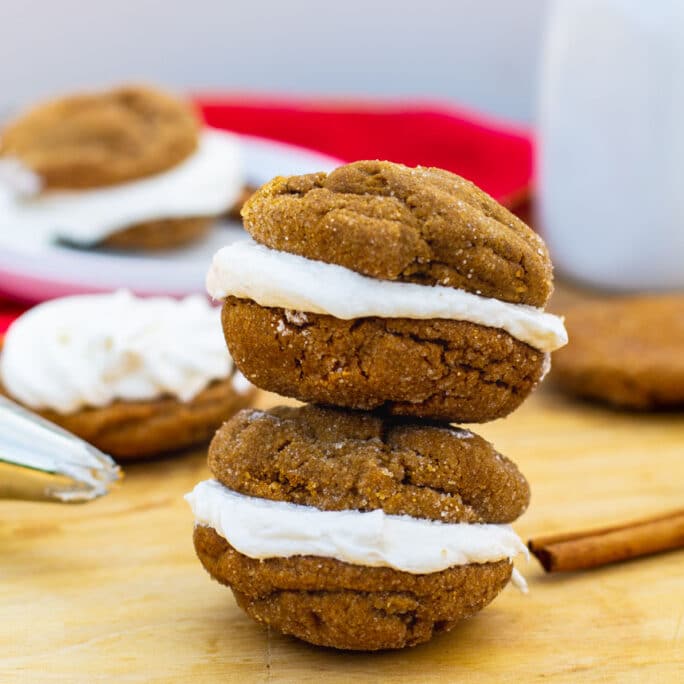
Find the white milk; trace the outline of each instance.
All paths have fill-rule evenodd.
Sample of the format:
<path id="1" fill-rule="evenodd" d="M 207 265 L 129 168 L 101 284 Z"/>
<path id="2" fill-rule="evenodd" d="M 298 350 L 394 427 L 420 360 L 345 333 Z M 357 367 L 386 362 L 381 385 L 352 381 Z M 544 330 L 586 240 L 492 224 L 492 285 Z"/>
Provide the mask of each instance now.
<path id="1" fill-rule="evenodd" d="M 542 229 L 559 272 L 589 283 L 622 290 L 684 287 L 684 0 L 558 0 L 553 4 L 546 42 L 541 85 L 539 165 Z"/>

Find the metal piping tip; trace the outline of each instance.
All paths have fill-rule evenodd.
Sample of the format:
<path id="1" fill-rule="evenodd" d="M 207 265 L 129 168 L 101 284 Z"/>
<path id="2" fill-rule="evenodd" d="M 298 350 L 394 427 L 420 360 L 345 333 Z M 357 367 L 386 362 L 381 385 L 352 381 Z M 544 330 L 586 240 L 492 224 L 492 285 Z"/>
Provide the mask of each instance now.
<path id="1" fill-rule="evenodd" d="M 123 473 L 111 458 L 86 442 L 4 397 L 0 395 L 0 498 L 70 502 L 84 502 L 107 494 L 116 481 L 121 479 Z"/>

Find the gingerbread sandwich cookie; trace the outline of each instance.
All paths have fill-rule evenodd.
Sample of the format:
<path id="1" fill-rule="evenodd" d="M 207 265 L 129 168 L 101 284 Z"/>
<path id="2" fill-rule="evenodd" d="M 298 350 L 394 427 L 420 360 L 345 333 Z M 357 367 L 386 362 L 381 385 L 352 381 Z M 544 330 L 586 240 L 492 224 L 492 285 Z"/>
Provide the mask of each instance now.
<path id="1" fill-rule="evenodd" d="M 86 440 L 120 460 L 158 455 L 208 443 L 221 422 L 238 410 L 248 406 L 255 390 L 235 368 L 222 337 L 218 312 L 199 296 L 180 301 L 160 297 L 141 299 L 123 291 L 114 294 L 65 297 L 39 305 L 16 320 L 8 329 L 0 356 L 0 390 L 9 397 Z"/>
<path id="2" fill-rule="evenodd" d="M 150 87 L 129 86 L 98 93 L 69 96 L 40 105 L 19 118 L 0 132 L 0 180 L 11 199 L 3 209 L 4 221 L 16 231 L 39 233 L 84 247 L 101 245 L 122 249 L 158 249 L 180 246 L 204 236 L 215 218 L 229 211 L 244 189 L 237 143 L 229 134 L 203 127 L 190 104 Z"/>
<path id="3" fill-rule="evenodd" d="M 215 299 L 224 299 L 223 324 L 226 340 L 240 370 L 258 386 L 298 399 L 393 414 L 460 422 L 483 422 L 506 415 L 519 406 L 548 370 L 550 352 L 567 342 L 562 320 L 543 311 L 552 290 L 552 267 L 544 242 L 530 228 L 467 180 L 435 168 L 412 168 L 387 162 L 365 161 L 341 167 L 331 173 L 274 179 L 255 194 L 243 208 L 245 227 L 254 239 L 227 246 L 215 255 L 207 280 L 208 291 Z"/>
<path id="4" fill-rule="evenodd" d="M 266 412 L 243 410 L 222 427 L 210 445 L 209 466 L 215 479 L 202 482 L 186 497 L 195 515 L 194 543 L 199 558 L 212 577 L 231 588 L 240 607 L 252 618 L 273 628 L 312 643 L 341 649 L 374 650 L 410 646 L 426 641 L 488 605 L 510 580 L 525 584 L 513 568 L 512 559 L 525 548 L 509 524 L 525 511 L 529 501 L 529 486 L 517 467 L 474 433 L 440 424 L 423 424 L 359 412 L 306 405 L 298 408 L 278 407 Z"/>

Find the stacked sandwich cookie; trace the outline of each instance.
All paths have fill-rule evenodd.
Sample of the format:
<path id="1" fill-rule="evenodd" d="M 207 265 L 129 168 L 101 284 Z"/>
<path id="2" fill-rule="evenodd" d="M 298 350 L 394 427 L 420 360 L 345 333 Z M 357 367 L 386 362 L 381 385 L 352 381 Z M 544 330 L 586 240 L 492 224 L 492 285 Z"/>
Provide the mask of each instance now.
<path id="1" fill-rule="evenodd" d="M 516 467 L 477 435 L 442 424 L 427 424 L 353 411 L 307 405 L 300 408 L 278 407 L 267 412 L 241 411 L 219 431 L 210 448 L 209 463 L 215 480 L 200 483 L 188 497 L 196 518 L 195 547 L 203 565 L 215 579 L 231 587 L 240 606 L 254 619 L 315 644 L 347 649 L 371 650 L 402 647 L 423 642 L 486 606 L 508 582 L 512 573 L 511 559 L 525 548 L 508 524 L 524 512 L 529 500 L 528 484 Z"/>
<path id="2" fill-rule="evenodd" d="M 196 519 L 195 548 L 213 578 L 231 587 L 240 606 L 254 619 L 312 643 L 346 649 L 374 650 L 419 644 L 487 605 L 512 578 L 522 584 L 511 563 L 524 546 L 509 526 L 529 505 L 529 486 L 517 467 L 481 437 L 450 423 L 488 421 L 511 413 L 535 387 L 549 368 L 549 353 L 567 341 L 561 320 L 542 311 L 552 289 L 552 267 L 544 244 L 532 230 L 472 184 L 446 171 L 379 162 L 356 162 L 326 174 L 274 179 L 255 194 L 242 211 L 251 240 L 226 247 L 216 254 L 207 281 L 210 295 L 223 301 L 223 332 L 237 366 L 256 386 L 316 404 L 241 412 L 221 428 L 210 446 L 209 463 L 214 479 L 199 484 L 188 497 Z"/>

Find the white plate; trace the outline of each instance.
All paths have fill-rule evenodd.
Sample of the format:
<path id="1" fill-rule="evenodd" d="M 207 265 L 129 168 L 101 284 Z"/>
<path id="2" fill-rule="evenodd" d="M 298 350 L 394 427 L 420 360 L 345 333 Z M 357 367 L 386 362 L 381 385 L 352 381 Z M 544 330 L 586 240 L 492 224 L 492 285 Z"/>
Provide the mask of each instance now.
<path id="1" fill-rule="evenodd" d="M 12 243 L 0 233 L 0 293 L 27 301 L 35 302 L 63 295 L 127 288 L 139 294 L 165 294 L 180 296 L 204 291 L 204 280 L 213 254 L 222 246 L 246 235 L 238 222 L 221 221 L 205 239 L 191 246 L 152 255 L 74 249 L 55 243 L 16 245 L 16 235 Z M 258 187 L 276 175 L 293 175 L 318 171 L 329 171 L 343 163 L 337 159 L 299 147 L 250 136 L 239 135 L 247 184 Z"/>

